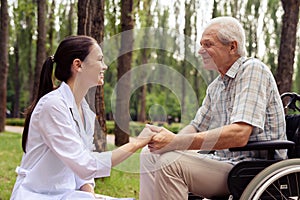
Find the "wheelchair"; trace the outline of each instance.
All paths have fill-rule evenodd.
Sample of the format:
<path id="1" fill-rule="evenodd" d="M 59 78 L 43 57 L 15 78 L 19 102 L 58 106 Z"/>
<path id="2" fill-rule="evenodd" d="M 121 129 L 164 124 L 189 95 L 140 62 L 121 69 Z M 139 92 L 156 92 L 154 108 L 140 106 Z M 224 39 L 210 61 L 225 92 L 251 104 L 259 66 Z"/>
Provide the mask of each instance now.
<path id="1" fill-rule="evenodd" d="M 281 98 L 285 106 L 286 112 L 293 111 L 294 115 L 288 112 L 285 117 L 286 121 L 286 128 L 287 140 L 280 140 L 256 142 L 249 142 L 245 147 L 231 148 L 230 151 L 267 150 L 268 155 L 266 160 L 246 161 L 242 161 L 235 165 L 228 175 L 228 187 L 230 192 L 230 196 L 212 198 L 212 200 L 282 200 L 291 200 L 296 199 L 300 200 L 300 114 L 295 114 L 296 112 L 300 112 L 300 95 L 293 93 L 283 93 Z M 275 151 L 280 149 L 287 149 L 288 159 L 284 160 L 274 160 Z M 190 193 L 188 200 L 202 200 L 203 198 L 197 196 Z"/>

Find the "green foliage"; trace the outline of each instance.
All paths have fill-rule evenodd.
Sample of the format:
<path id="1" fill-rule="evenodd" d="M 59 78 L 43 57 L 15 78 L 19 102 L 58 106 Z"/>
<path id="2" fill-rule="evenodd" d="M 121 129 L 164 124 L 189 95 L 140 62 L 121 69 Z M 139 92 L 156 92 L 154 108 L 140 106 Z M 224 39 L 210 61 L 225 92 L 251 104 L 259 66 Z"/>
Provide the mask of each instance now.
<path id="1" fill-rule="evenodd" d="M 209 72 L 199 71 L 202 62 L 196 54 L 195 43 L 199 43 L 199 25 L 205 24 L 208 19 L 201 18 L 197 10 L 201 4 L 201 0 L 185 1 L 176 1 L 167 6 L 161 6 L 161 1 L 152 0 L 134 1 L 133 12 L 135 23 L 135 28 L 153 27 L 158 28 L 153 39 L 149 37 L 142 31 L 135 35 L 134 45 L 135 49 L 132 56 L 132 69 L 148 63 L 164 65 L 181 73 L 190 85 L 197 98 L 197 103 L 188 95 L 183 98 L 169 88 L 156 84 L 147 84 L 146 111 L 147 120 L 151 121 L 150 115 L 154 114 L 154 118 L 163 115 L 186 120 L 183 123 L 192 119 L 196 112 L 195 108 L 200 105 L 206 92 L 206 87 L 213 78 Z M 15 113 L 21 116 L 25 109 L 30 103 L 32 82 L 36 51 L 37 25 L 37 3 L 29 0 L 18 0 L 9 2 L 11 14 L 9 45 L 10 52 L 9 59 L 9 71 L 7 85 L 7 106 L 12 112 L 19 102 L 19 109 Z M 246 29 L 247 45 L 249 56 L 259 57 L 258 52 L 258 20 L 261 16 L 263 21 L 261 35 L 265 48 L 264 54 L 261 58 L 271 69 L 273 73 L 276 71 L 279 47 L 280 43 L 281 19 L 283 11 L 280 0 L 267 0 L 267 8 L 262 10 L 264 2 L 257 0 L 252 1 L 222 0 L 214 0 L 212 11 L 212 16 L 229 15 L 239 18 Z M 109 120 L 113 120 L 113 109 L 111 104 L 116 102 L 111 98 L 117 82 L 117 61 L 120 45 L 117 35 L 121 29 L 120 19 L 121 15 L 121 0 L 106 0 L 105 5 L 105 26 L 103 48 L 106 63 L 109 67 L 105 74 L 105 83 L 104 87 L 106 111 Z M 48 27 L 48 36 L 53 35 L 53 39 L 47 38 L 48 53 L 53 52 L 59 42 L 66 36 L 77 32 L 77 1 L 48 1 L 48 15 L 46 23 Z M 188 2 L 192 16 L 190 20 L 191 38 L 192 42 L 187 45 L 192 49 L 191 56 L 194 60 L 186 62 L 183 57 L 186 45 L 184 40 L 176 34 L 184 32 L 184 14 L 181 6 Z M 130 113 L 132 120 L 136 120 L 141 110 L 141 96 L 139 88 L 132 92 L 130 103 Z M 181 88 L 183 84 L 177 80 L 173 80 L 165 74 L 156 69 L 153 75 L 160 80 L 165 80 L 172 85 L 176 84 Z M 299 80 L 299 75 L 295 74 L 293 90 L 300 91 Z M 154 43 L 158 48 L 139 49 L 135 47 L 147 46 Z M 19 73 L 16 73 L 16 56 L 17 52 L 19 56 Z M 182 110 L 186 110 L 187 116 L 182 117 Z M 296 59 L 298 63 L 298 69 L 294 72 L 299 74 L 299 59 Z M 19 93 L 16 88 L 18 81 L 20 84 Z M 49 15 L 53 10 L 53 18 Z M 13 51 L 18 47 L 18 52 Z"/>
<path id="2" fill-rule="evenodd" d="M 292 91 L 296 92 L 296 93 L 300 94 L 300 62 L 298 62 L 296 66 L 296 70 L 295 68 L 296 72 L 295 81 L 293 83 Z M 297 58 L 298 61 L 300 61 L 300 53 L 298 53 Z M 300 39 L 299 37 L 298 39 Z"/>
<path id="3" fill-rule="evenodd" d="M 17 126 L 24 126 L 25 120 L 24 118 L 6 118 L 6 125 Z"/>
<path id="4" fill-rule="evenodd" d="M 165 122 L 153 122 L 152 124 L 160 126 L 163 126 L 169 130 L 175 133 L 178 133 L 179 130 L 183 128 L 184 125 L 180 123 L 173 123 L 169 124 Z M 145 126 L 145 123 L 140 122 L 136 122 L 132 121 L 130 123 L 130 135 L 134 137 L 139 135 L 139 134 Z M 108 134 L 114 134 L 114 130 L 115 124 L 114 126 L 114 121 L 106 121 L 107 131 Z"/>

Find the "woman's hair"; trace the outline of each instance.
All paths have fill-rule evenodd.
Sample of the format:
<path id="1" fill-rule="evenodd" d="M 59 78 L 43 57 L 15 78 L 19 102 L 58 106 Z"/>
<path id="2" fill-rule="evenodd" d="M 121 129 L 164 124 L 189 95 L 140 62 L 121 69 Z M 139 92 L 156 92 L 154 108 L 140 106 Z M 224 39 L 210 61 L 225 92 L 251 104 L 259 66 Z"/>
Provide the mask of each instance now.
<path id="1" fill-rule="evenodd" d="M 26 146 L 27 142 L 30 119 L 33 111 L 40 98 L 46 94 L 54 90 L 53 75 L 53 69 L 54 63 L 56 63 L 55 72 L 54 71 L 55 78 L 60 81 L 67 82 L 72 75 L 71 71 L 71 67 L 74 59 L 79 59 L 83 61 L 90 52 L 91 46 L 97 43 L 95 39 L 87 36 L 70 36 L 61 41 L 54 55 L 47 58 L 42 67 L 37 95 L 27 110 L 22 138 L 22 147 L 24 152 L 26 153 Z"/>
<path id="2" fill-rule="evenodd" d="M 206 27 L 209 27 L 213 25 L 217 25 L 217 36 L 220 41 L 224 44 L 229 44 L 230 42 L 237 41 L 237 53 L 241 56 L 246 56 L 245 36 L 245 32 L 242 26 L 238 20 L 232 17 L 226 16 L 221 17 L 213 18 Z"/>

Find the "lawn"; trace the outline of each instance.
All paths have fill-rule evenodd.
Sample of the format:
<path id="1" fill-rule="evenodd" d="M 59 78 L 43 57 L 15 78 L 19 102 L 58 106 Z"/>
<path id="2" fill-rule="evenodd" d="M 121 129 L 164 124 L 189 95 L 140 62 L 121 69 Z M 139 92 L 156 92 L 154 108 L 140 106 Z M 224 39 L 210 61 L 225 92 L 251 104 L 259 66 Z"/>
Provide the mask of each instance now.
<path id="1" fill-rule="evenodd" d="M 96 185 L 95 192 L 110 196 L 119 197 L 132 197 L 138 199 L 139 193 L 139 175 L 138 171 L 139 167 L 139 158 L 138 154 L 135 154 L 120 165 L 112 169 L 111 177 L 96 179 Z M 0 200 L 8 200 L 10 196 L 16 177 L 15 168 L 19 165 L 22 156 L 21 141 L 21 135 L 16 133 L 2 132 L 0 135 Z M 112 144 L 107 147 L 111 149 L 115 148 Z"/>

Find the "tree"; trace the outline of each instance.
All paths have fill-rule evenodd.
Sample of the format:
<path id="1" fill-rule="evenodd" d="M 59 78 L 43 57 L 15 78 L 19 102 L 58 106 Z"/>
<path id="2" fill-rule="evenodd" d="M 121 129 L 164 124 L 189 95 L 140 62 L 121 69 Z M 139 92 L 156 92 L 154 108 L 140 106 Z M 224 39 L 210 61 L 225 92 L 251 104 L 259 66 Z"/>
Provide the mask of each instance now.
<path id="1" fill-rule="evenodd" d="M 130 77 L 127 73 L 126 78 L 122 77 L 126 73 L 130 70 L 131 66 L 132 57 L 133 41 L 133 31 L 130 31 L 133 29 L 134 25 L 133 17 L 132 16 L 133 0 L 121 0 L 121 29 L 122 33 L 121 38 L 121 47 L 119 52 L 118 63 L 118 82 L 122 78 L 122 83 L 117 82 L 117 90 L 115 118 L 115 145 L 120 146 L 124 144 L 129 142 L 129 110 L 130 88 Z"/>
<path id="2" fill-rule="evenodd" d="M 152 0 L 145 0 L 143 3 L 143 7 L 139 12 L 140 20 L 142 24 L 143 27 L 147 27 L 147 28 L 152 26 L 152 21 L 151 6 Z M 140 101 L 140 110 L 138 114 L 137 115 L 137 120 L 141 122 L 145 122 L 146 120 L 146 100 L 147 88 L 147 84 L 145 84 L 140 87 L 138 100 Z M 150 50 L 146 48 L 148 45 L 149 40 L 145 39 L 142 42 L 143 49 L 141 49 L 141 55 L 140 59 L 142 64 L 147 64 L 150 56 Z M 142 34 L 144 34 L 143 38 L 149 38 L 149 31 L 147 30 Z M 139 74 L 139 75 L 142 80 L 146 80 L 146 75 L 143 73 Z"/>
<path id="3" fill-rule="evenodd" d="M 280 93 L 291 91 L 294 70 L 293 69 L 295 53 L 296 41 L 297 26 L 299 19 L 299 12 L 300 0 L 281 0 L 284 12 L 282 23 L 282 29 L 281 36 L 279 53 L 278 62 L 278 66 L 276 74 L 276 79 L 278 88 Z"/>
<path id="4" fill-rule="evenodd" d="M 98 86 L 96 87 L 95 98 L 95 107 L 97 119 L 99 124 L 101 128 L 100 131 L 96 131 L 95 134 L 95 141 L 96 149 L 99 151 L 104 151 L 106 148 L 106 137 L 107 133 L 106 120 L 105 110 L 104 95 L 104 90 L 103 86 Z M 92 5 L 91 5 L 93 9 L 92 17 L 93 15 L 92 22 L 93 27 L 91 31 L 91 36 L 95 38 L 100 44 L 103 42 L 104 34 L 104 1 L 92 1 Z"/>
<path id="5" fill-rule="evenodd" d="M 39 0 L 38 2 L 37 0 L 38 10 L 38 29 L 37 27 L 38 35 L 37 44 L 36 61 L 34 73 L 34 82 L 32 94 L 31 102 L 36 98 L 38 90 L 39 80 L 40 75 L 42 67 L 43 64 L 46 58 L 46 5 L 46 0 Z"/>
<path id="6" fill-rule="evenodd" d="M 0 38 L 0 86 L 0 132 L 4 131 L 5 127 L 6 111 L 6 96 L 7 84 L 8 64 L 8 34 L 9 26 L 8 24 L 9 20 L 8 9 L 8 5 L 7 0 L 1 0 L 1 10 L 0 16 L 1 14 L 1 20 L 0 24 L 1 28 L 0 33 L 1 37 Z"/>
<path id="7" fill-rule="evenodd" d="M 187 60 L 186 60 L 189 54 L 190 55 L 191 54 L 189 45 L 191 36 L 192 26 L 191 21 L 192 15 L 194 12 L 193 7 L 195 3 L 195 1 L 193 0 L 190 1 L 186 0 L 185 3 L 185 18 L 184 37 L 185 35 L 184 42 L 184 56 L 185 58 L 182 64 L 183 64 L 181 72 L 184 77 L 188 76 L 187 75 L 187 68 L 189 64 Z M 182 116 L 185 116 L 186 110 L 186 88 L 185 79 L 182 79 L 181 83 L 182 85 L 182 97 L 181 102 L 182 112 Z"/>
<path id="8" fill-rule="evenodd" d="M 92 0 L 88 1 L 84 0 L 78 0 L 78 35 L 88 35 L 96 39 L 99 44 L 103 43 L 104 31 L 104 1 Z M 89 91 L 86 98 L 89 103 L 91 108 L 95 111 L 97 118 L 97 122 L 95 123 L 95 127 L 94 142 L 96 147 L 96 151 L 105 151 L 106 147 L 106 139 L 107 131 L 105 114 L 104 91 L 103 86 L 97 86 Z"/>

